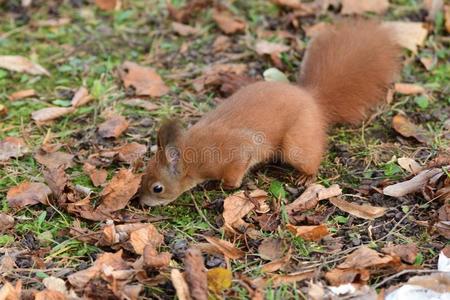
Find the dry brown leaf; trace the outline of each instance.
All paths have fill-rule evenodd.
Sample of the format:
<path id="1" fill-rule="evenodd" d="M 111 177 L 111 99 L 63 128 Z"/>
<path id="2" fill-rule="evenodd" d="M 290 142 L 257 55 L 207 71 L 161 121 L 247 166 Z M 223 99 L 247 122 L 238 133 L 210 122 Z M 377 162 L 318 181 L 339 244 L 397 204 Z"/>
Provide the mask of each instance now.
<path id="1" fill-rule="evenodd" d="M 424 28 L 424 24 L 419 22 L 413 22 L 393 21 L 389 21 L 383 23 L 386 27 L 394 33 L 396 41 L 399 45 L 413 52 L 413 53 L 417 53 L 417 47 L 423 45 L 425 41 L 428 34 L 428 30 Z"/>
<path id="2" fill-rule="evenodd" d="M 71 113 L 75 111 L 75 108 L 71 107 L 47 107 L 49 108 L 45 108 L 32 112 L 31 116 L 34 121 L 38 124 L 40 124 L 48 122 L 56 119 Z"/>
<path id="3" fill-rule="evenodd" d="M 149 101 L 143 100 L 144 99 L 134 98 L 136 99 L 131 99 L 125 100 L 122 102 L 123 104 L 134 107 L 139 107 L 144 109 L 148 111 L 153 111 L 158 109 L 159 107 L 159 106 Z"/>
<path id="4" fill-rule="evenodd" d="M 275 272 L 287 265 L 291 258 L 291 254 L 290 252 L 285 256 L 283 257 L 272 261 L 261 266 L 261 271 L 266 273 L 270 273 Z"/>
<path id="5" fill-rule="evenodd" d="M 448 299 L 447 295 L 450 294 L 450 272 L 439 272 L 428 275 L 411 277 L 408 281 L 407 284 L 421 287 L 432 290 L 438 293 L 445 293 L 445 295 L 441 295 L 440 299 Z"/>
<path id="6" fill-rule="evenodd" d="M 447 203 L 442 206 L 438 211 L 438 218 L 439 222 L 437 222 L 434 226 L 440 234 L 444 237 L 448 239 L 450 239 L 450 203 Z"/>
<path id="7" fill-rule="evenodd" d="M 442 12 L 444 7 L 444 0 L 425 0 L 423 1 L 424 7 L 428 12 L 427 20 L 430 21 L 434 22 L 435 19 L 438 13 Z"/>
<path id="8" fill-rule="evenodd" d="M 45 168 L 43 172 L 44 177 L 47 184 L 51 190 L 54 197 L 54 198 L 58 200 L 62 194 L 64 189 L 66 186 L 68 182 L 68 178 L 64 170 L 64 166 L 60 166 L 58 167 L 53 169 L 49 169 Z"/>
<path id="9" fill-rule="evenodd" d="M 75 93 L 72 99 L 71 98 L 71 103 L 72 107 L 78 107 L 83 105 L 87 103 L 94 98 L 90 95 L 89 96 L 89 91 L 84 87 L 80 87 Z"/>
<path id="10" fill-rule="evenodd" d="M 142 158 L 147 151 L 147 146 L 134 142 L 130 143 L 128 143 L 119 147 L 114 149 L 117 153 L 117 159 L 120 161 L 128 163 L 132 163 L 138 159 Z"/>
<path id="11" fill-rule="evenodd" d="M 419 57 L 420 61 L 424 67 L 425 67 L 427 71 L 431 71 L 434 67 L 436 62 L 436 58 L 430 57 Z"/>
<path id="12" fill-rule="evenodd" d="M 102 123 L 98 126 L 98 132 L 101 137 L 106 138 L 116 138 L 118 137 L 128 128 L 129 124 L 127 120 L 122 116 L 118 115 L 113 115 L 108 119 Z"/>
<path id="13" fill-rule="evenodd" d="M 377 207 L 365 204 L 361 205 L 348 202 L 344 200 L 339 197 L 330 198 L 330 202 L 341 210 L 350 214 L 357 217 L 370 220 L 383 216 L 388 208 L 381 207 Z"/>
<path id="14" fill-rule="evenodd" d="M 135 95 L 142 96 L 160 97 L 168 93 L 169 89 L 165 84 L 161 78 L 156 72 L 153 68 L 148 67 L 144 67 L 132 62 L 127 61 L 120 66 L 119 70 L 119 74 L 126 88 L 130 88 L 134 90 Z"/>
<path id="15" fill-rule="evenodd" d="M 2 104 L 0 104 L 0 116 L 6 116 L 8 114 L 8 110 L 6 106 Z"/>
<path id="16" fill-rule="evenodd" d="M 213 50 L 215 53 L 222 52 L 230 48 L 231 44 L 231 39 L 227 36 L 223 35 L 219 35 L 214 41 L 212 46 Z"/>
<path id="17" fill-rule="evenodd" d="M 26 58 L 21 56 L 10 56 L 8 55 L 4 56 L 0 55 L 0 68 L 6 69 L 12 71 L 24 73 L 28 73 L 34 75 L 45 75 L 50 76 L 50 73 L 44 68 L 40 65 L 32 62 Z"/>
<path id="18" fill-rule="evenodd" d="M 295 200 L 291 203 L 286 206 L 286 210 L 289 215 L 291 215 L 298 212 L 302 212 L 313 208 L 317 205 L 320 200 L 328 199 L 329 198 L 338 196 L 342 194 L 342 191 L 339 186 L 340 185 L 334 184 L 327 188 L 319 184 L 312 184 Z"/>
<path id="19" fill-rule="evenodd" d="M 259 55 L 270 54 L 268 55 L 275 54 L 280 54 L 280 53 L 288 51 L 290 49 L 289 46 L 282 44 L 277 43 L 269 42 L 265 40 L 260 40 L 262 41 L 258 41 L 255 45 L 255 50 Z"/>
<path id="20" fill-rule="evenodd" d="M 14 218 L 11 216 L 4 213 L 0 213 L 0 233 L 3 232 L 8 229 L 14 226 Z"/>
<path id="21" fill-rule="evenodd" d="M 303 226 L 295 226 L 291 224 L 286 224 L 286 228 L 295 235 L 300 237 L 308 241 L 317 241 L 328 235 L 329 233 L 327 226 L 324 224 L 319 225 Z"/>
<path id="22" fill-rule="evenodd" d="M 185 276 L 187 283 L 189 287 L 190 295 L 193 300 L 208 300 L 207 272 L 203 262 L 203 257 L 201 253 L 198 249 L 194 248 L 190 248 L 186 251 L 184 260 L 185 268 Z"/>
<path id="23" fill-rule="evenodd" d="M 29 151 L 23 139 L 14 137 L 7 137 L 0 141 L 0 162 L 3 161 L 9 160 L 11 158 L 17 158 L 21 157 Z"/>
<path id="24" fill-rule="evenodd" d="M 392 126 L 394 130 L 400 134 L 405 137 L 413 137 L 418 141 L 425 144 L 429 144 L 430 140 L 428 132 L 424 129 L 416 125 L 409 120 L 405 115 L 397 114 L 392 121 Z"/>
<path id="25" fill-rule="evenodd" d="M 267 238 L 269 239 L 264 239 L 258 247 L 258 253 L 261 258 L 267 260 L 275 260 L 280 259 L 283 255 L 284 249 L 284 245 L 283 240 L 274 238 Z"/>
<path id="26" fill-rule="evenodd" d="M 85 174 L 87 174 L 90 178 L 94 186 L 99 186 L 105 183 L 108 174 L 106 170 L 102 169 L 98 169 L 94 166 L 86 162 L 83 166 L 83 170 Z"/>
<path id="27" fill-rule="evenodd" d="M 242 75 L 246 72 L 247 68 L 247 64 L 215 64 L 205 68 L 202 75 L 195 79 L 193 83 L 194 88 L 198 93 L 204 90 L 206 86 L 215 85 L 213 84 L 221 83 L 222 78 L 223 74 L 231 74 Z"/>
<path id="28" fill-rule="evenodd" d="M 121 169 L 117 173 L 111 180 L 108 184 L 104 189 L 102 193 L 102 200 L 101 204 L 97 207 L 97 211 L 113 212 L 119 210 L 123 208 L 127 205 L 129 201 L 137 191 L 139 187 L 141 180 L 142 174 L 133 174 L 131 170 Z"/>
<path id="29" fill-rule="evenodd" d="M 101 9 L 107 11 L 119 10 L 121 6 L 121 0 L 95 0 L 96 5 Z"/>
<path id="30" fill-rule="evenodd" d="M 178 269 L 172 269 L 171 272 L 171 278 L 172 284 L 174 287 L 176 291 L 177 296 L 179 300 L 191 300 L 191 298 L 189 294 L 189 288 L 186 281 L 181 273 Z"/>
<path id="31" fill-rule="evenodd" d="M 404 83 L 395 83 L 394 89 L 397 93 L 405 95 L 412 95 L 421 94 L 425 93 L 425 89 L 422 86 L 414 84 Z"/>
<path id="32" fill-rule="evenodd" d="M 400 167 L 412 174 L 416 174 L 420 172 L 423 169 L 418 162 L 411 158 L 403 157 L 397 159 L 397 161 Z"/>
<path id="33" fill-rule="evenodd" d="M 362 246 L 356 250 L 349 255 L 345 260 L 345 261 L 337 266 L 340 269 L 346 269 L 359 268 L 363 269 L 375 267 L 377 268 L 389 265 L 395 261 L 394 258 L 388 255 L 384 256 L 380 253 L 374 250 L 373 250 L 366 246 Z"/>
<path id="34" fill-rule="evenodd" d="M 129 238 L 130 243 L 137 254 L 143 254 L 145 246 L 150 245 L 154 248 L 158 247 L 163 243 L 164 239 L 163 235 L 159 233 L 154 225 L 150 224 L 146 224 L 146 226 L 142 228 L 132 231 Z"/>
<path id="35" fill-rule="evenodd" d="M 370 274 L 369 270 L 365 269 L 339 269 L 335 268 L 326 273 L 325 276 L 326 280 L 333 286 L 339 286 L 344 284 L 353 283 L 362 284 L 366 284 L 370 278 Z"/>
<path id="36" fill-rule="evenodd" d="M 155 248 L 152 244 L 147 244 L 144 249 L 143 252 L 143 256 L 144 266 L 147 268 L 158 269 L 165 268 L 169 266 L 172 255 L 168 252 L 166 252 L 158 253 Z"/>
<path id="37" fill-rule="evenodd" d="M 216 9 L 213 10 L 213 18 L 214 20 L 222 31 L 227 34 L 231 34 L 244 31 L 246 27 L 246 25 L 245 21 L 231 14 L 229 11 L 225 10 L 220 10 L 216 8 Z"/>
<path id="38" fill-rule="evenodd" d="M 41 150 L 40 150 L 36 153 L 34 157 L 38 163 L 42 164 L 43 165 L 49 169 L 56 169 L 60 166 L 61 166 L 65 169 L 66 169 L 73 166 L 73 161 L 74 155 L 67 153 L 59 151 L 53 152 L 48 153 Z"/>
<path id="39" fill-rule="evenodd" d="M 391 256 L 397 256 L 401 258 L 401 260 L 407 263 L 412 264 L 414 263 L 418 254 L 418 249 L 416 245 L 412 243 L 408 244 L 396 245 L 393 245 L 387 246 L 381 249 L 382 252 Z"/>
<path id="40" fill-rule="evenodd" d="M 292 273 L 285 275 L 276 275 L 271 278 L 272 286 L 277 287 L 283 284 L 287 284 L 297 282 L 303 281 L 307 279 L 310 279 L 314 277 L 315 271 L 310 271 L 306 272 L 298 272 Z"/>
<path id="41" fill-rule="evenodd" d="M 267 198 L 267 193 L 262 190 L 253 190 L 248 196 L 253 200 L 248 199 L 245 192 L 238 192 L 228 197 L 224 201 L 224 212 L 223 210 L 224 227 L 225 227 L 231 230 L 235 229 L 239 231 L 243 232 L 248 225 L 242 218 L 248 214 L 252 210 L 256 208 L 254 203 L 258 203 L 260 205 L 264 204 L 264 203 Z"/>
<path id="42" fill-rule="evenodd" d="M 241 250 L 237 248 L 231 243 L 227 241 L 210 236 L 204 236 L 205 239 L 211 244 L 218 249 L 218 251 L 222 253 L 225 256 L 231 259 L 238 259 L 242 257 L 245 253 Z"/>
<path id="43" fill-rule="evenodd" d="M 366 12 L 372 12 L 380 14 L 384 13 L 389 7 L 389 0 L 342 0 L 342 8 L 341 13 L 345 15 L 354 14 L 362 14 Z"/>
<path id="44" fill-rule="evenodd" d="M 300 0 L 271 0 L 271 2 L 280 6 L 284 6 L 293 9 L 302 9 L 303 7 L 302 3 L 300 3 Z"/>
<path id="45" fill-rule="evenodd" d="M 48 205 L 48 199 L 52 192 L 48 186 L 42 183 L 36 183 L 24 182 L 16 186 L 9 189 L 6 197 L 9 207 L 15 208 L 19 208 L 40 203 Z"/>
<path id="46" fill-rule="evenodd" d="M 36 93 L 34 89 L 28 89 L 26 90 L 21 90 L 13 93 L 8 96 L 9 100 L 13 101 L 31 97 L 34 96 L 36 96 Z"/>
<path id="47" fill-rule="evenodd" d="M 97 277 L 109 278 L 110 280 L 115 279 L 119 279 L 114 276 L 126 275 L 129 276 L 135 273 L 130 268 L 126 262 L 122 258 L 122 250 L 115 253 L 104 253 L 99 255 L 97 259 L 92 266 L 84 270 L 75 273 L 68 276 L 68 280 L 72 286 L 80 290 L 83 290 L 89 282 L 93 279 Z M 118 272 L 114 275 L 114 271 L 126 271 L 121 274 Z M 112 276 L 107 276 L 111 274 Z M 114 282 L 117 284 L 119 282 Z"/>
<path id="48" fill-rule="evenodd" d="M 186 5 L 180 8 L 176 8 L 171 4 L 171 0 L 166 0 L 166 3 L 169 14 L 170 17 L 175 20 L 179 22 L 186 23 L 190 19 L 192 15 L 201 10 L 207 7 L 211 4 L 211 0 L 194 0 L 188 1 Z"/>
<path id="49" fill-rule="evenodd" d="M 393 197 L 401 197 L 414 192 L 418 191 L 424 187 L 428 183 L 429 179 L 441 173 L 442 174 L 442 170 L 438 168 L 433 169 L 425 170 L 421 172 L 417 175 L 411 179 L 403 182 L 388 186 L 383 189 L 383 194 Z"/>
<path id="50" fill-rule="evenodd" d="M 182 36 L 184 36 L 195 35 L 199 33 L 199 31 L 198 29 L 191 26 L 186 25 L 181 23 L 176 22 L 172 22 L 172 29 L 177 33 Z"/>

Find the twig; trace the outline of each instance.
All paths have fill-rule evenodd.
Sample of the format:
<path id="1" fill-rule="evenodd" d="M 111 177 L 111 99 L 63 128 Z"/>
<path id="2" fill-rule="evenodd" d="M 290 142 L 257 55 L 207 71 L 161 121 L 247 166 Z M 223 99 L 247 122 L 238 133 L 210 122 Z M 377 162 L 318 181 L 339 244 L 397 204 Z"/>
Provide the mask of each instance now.
<path id="1" fill-rule="evenodd" d="M 211 224 L 204 214 L 203 213 L 199 207 L 195 199 L 195 198 L 191 192 L 190 194 L 191 198 L 194 204 L 196 209 L 199 214 L 208 225 L 213 229 L 218 232 L 220 232 L 219 228 L 218 228 Z"/>
<path id="2" fill-rule="evenodd" d="M 413 274 L 432 273 L 436 273 L 441 272 L 437 270 L 427 269 L 426 270 L 422 269 L 416 270 L 418 269 L 410 269 L 408 270 L 403 270 L 398 273 L 392 275 L 386 278 L 380 282 L 372 286 L 372 287 L 376 289 L 380 287 L 389 281 L 396 278 L 406 274 L 414 273 Z"/>
<path id="3" fill-rule="evenodd" d="M 414 211 L 417 206 L 413 206 L 410 211 L 407 212 L 393 227 L 386 235 L 374 241 L 377 242 L 381 241 L 385 239 L 394 233 L 394 232 L 401 223 Z"/>

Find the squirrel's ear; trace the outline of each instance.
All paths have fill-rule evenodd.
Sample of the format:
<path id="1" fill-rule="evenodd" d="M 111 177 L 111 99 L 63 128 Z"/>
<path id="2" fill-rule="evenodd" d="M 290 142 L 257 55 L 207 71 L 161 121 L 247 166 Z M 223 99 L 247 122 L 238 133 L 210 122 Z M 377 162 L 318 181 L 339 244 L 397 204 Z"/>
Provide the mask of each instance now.
<path id="1" fill-rule="evenodd" d="M 181 156 L 179 145 L 181 138 L 183 134 L 183 130 L 180 124 L 177 120 L 168 120 L 164 121 L 158 132 L 157 142 L 158 146 L 158 150 L 165 154 L 161 156 L 163 156 L 168 164 L 175 170 Z"/>

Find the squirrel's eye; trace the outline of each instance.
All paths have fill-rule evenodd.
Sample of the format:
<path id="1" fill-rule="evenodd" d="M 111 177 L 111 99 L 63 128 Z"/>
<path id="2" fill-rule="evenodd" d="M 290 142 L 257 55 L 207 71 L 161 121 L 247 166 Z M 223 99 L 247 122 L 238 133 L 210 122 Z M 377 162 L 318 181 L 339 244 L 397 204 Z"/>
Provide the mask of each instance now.
<path id="1" fill-rule="evenodd" d="M 162 185 L 158 183 L 157 183 L 153 185 L 152 189 L 154 193 L 159 193 L 163 192 L 164 189 Z"/>

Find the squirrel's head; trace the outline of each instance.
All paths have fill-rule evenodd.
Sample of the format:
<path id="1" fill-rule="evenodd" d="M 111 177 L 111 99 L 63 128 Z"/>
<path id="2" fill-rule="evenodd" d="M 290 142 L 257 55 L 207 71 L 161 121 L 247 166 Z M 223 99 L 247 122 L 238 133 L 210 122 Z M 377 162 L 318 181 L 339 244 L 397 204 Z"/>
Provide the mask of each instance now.
<path id="1" fill-rule="evenodd" d="M 157 142 L 158 148 L 156 153 L 149 161 L 143 179 L 140 194 L 140 202 L 145 205 L 152 206 L 165 205 L 175 200 L 180 195 L 191 187 L 186 185 L 186 172 L 185 172 L 182 158 L 183 130 L 178 122 L 171 120 L 163 123 L 158 133 Z"/>

